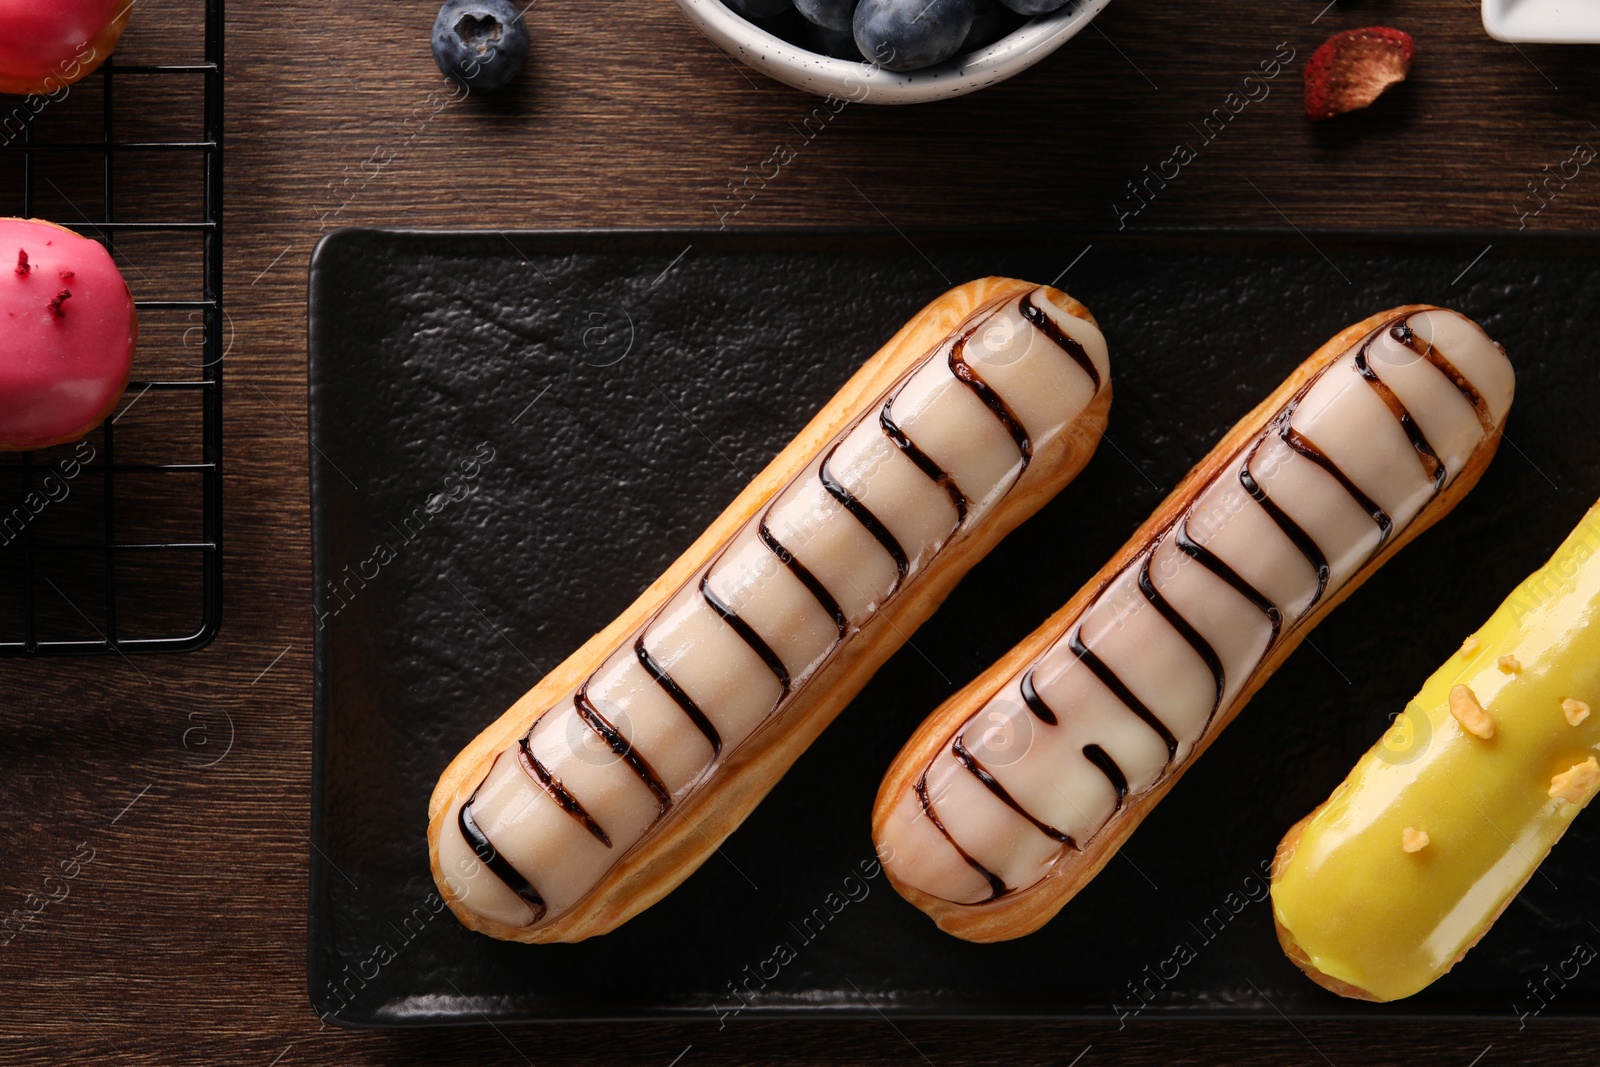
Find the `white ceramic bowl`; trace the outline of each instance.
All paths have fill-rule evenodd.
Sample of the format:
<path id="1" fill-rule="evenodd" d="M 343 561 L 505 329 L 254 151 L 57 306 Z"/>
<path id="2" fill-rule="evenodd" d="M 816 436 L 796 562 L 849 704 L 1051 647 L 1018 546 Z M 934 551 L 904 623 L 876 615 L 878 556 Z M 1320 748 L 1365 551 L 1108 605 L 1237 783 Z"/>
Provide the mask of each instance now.
<path id="1" fill-rule="evenodd" d="M 960 96 L 1007 79 L 1039 61 L 1075 35 L 1107 5 L 1111 0 L 1070 0 L 1064 8 L 1035 18 L 999 41 L 936 66 L 909 72 L 892 72 L 862 61 L 843 60 L 815 53 L 777 37 L 726 7 L 720 0 L 674 0 L 687 17 L 718 46 L 764 74 L 803 91 L 861 103 L 882 104 L 909 104 Z"/>
<path id="2" fill-rule="evenodd" d="M 1600 4 L 1588 0 L 1482 0 L 1482 18 L 1486 30 L 1491 37 L 1511 43 L 1600 43 Z"/>

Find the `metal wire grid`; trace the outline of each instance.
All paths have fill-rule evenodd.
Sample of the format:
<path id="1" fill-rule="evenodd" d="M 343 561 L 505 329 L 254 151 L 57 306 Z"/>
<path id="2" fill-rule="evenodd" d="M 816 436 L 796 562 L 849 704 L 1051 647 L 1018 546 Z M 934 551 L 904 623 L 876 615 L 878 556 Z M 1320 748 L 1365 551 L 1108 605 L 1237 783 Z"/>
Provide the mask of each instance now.
<path id="1" fill-rule="evenodd" d="M 102 242 L 115 254 L 117 236 L 134 232 L 195 232 L 202 242 L 200 299 L 135 300 L 142 320 L 146 311 L 185 311 L 198 314 L 204 329 L 202 375 L 192 380 L 131 380 L 123 404 L 151 391 L 199 393 L 202 445 L 200 462 L 118 463 L 114 420 L 108 419 L 97 432 L 101 444 L 95 460 L 81 469 L 102 474 L 103 540 L 67 541 L 37 536 L 34 523 L 25 525 L 15 547 L 21 550 L 22 633 L 0 633 L 0 655 L 83 654 L 192 651 L 214 638 L 221 619 L 222 479 L 222 364 L 225 353 L 222 284 L 223 0 L 205 0 L 205 61 L 197 64 L 119 65 L 113 54 L 95 74 L 102 82 L 102 138 L 97 142 L 47 142 L 36 137 L 31 112 L 18 142 L 0 150 L 22 153 L 22 215 L 34 217 L 36 156 L 61 151 L 94 151 L 102 156 L 104 217 L 91 221 L 52 220 Z M 118 563 L 126 555 L 152 552 L 199 560 L 199 628 L 154 636 L 125 636 L 118 620 Z M 197 153 L 203 158 L 199 221 L 123 221 L 116 216 L 117 159 L 128 152 Z M 123 78 L 201 77 L 204 81 L 202 139 L 181 141 L 116 141 L 116 84 Z M 125 540 L 118 531 L 117 475 L 195 472 L 200 480 L 200 540 Z M 97 639 L 54 639 L 40 636 L 38 571 L 44 559 L 82 559 L 87 554 L 103 555 L 105 571 L 104 612 L 99 624 L 79 610 Z M 21 455 L 22 489 L 27 493 L 49 465 L 32 454 Z"/>

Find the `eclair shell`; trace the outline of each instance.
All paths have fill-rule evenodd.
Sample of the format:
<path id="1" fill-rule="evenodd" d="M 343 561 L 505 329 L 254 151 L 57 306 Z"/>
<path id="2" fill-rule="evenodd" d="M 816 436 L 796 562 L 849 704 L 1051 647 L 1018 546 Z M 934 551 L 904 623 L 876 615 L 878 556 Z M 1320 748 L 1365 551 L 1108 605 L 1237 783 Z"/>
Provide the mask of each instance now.
<path id="1" fill-rule="evenodd" d="M 1217 443 L 1103 569 L 1029 637 L 928 716 L 893 762 L 880 788 L 873 814 L 873 835 L 895 888 L 947 932 L 970 941 L 989 942 L 1024 936 L 1046 923 L 1093 877 L 1316 623 L 1405 545 L 1444 515 L 1473 487 L 1497 448 L 1513 380 L 1503 355 L 1469 319 L 1429 305 L 1407 305 L 1371 316 L 1332 337 Z M 1317 444 L 1367 464 L 1348 473 L 1366 488 L 1372 510 L 1418 507 L 1390 471 L 1370 460 L 1371 448 L 1334 419 L 1323 418 L 1341 388 L 1356 402 L 1383 406 L 1382 393 L 1351 373 L 1348 384 L 1318 376 L 1383 326 L 1404 317 L 1414 328 L 1406 340 L 1450 354 L 1452 341 L 1476 332 L 1459 372 L 1484 387 L 1483 408 L 1472 422 L 1481 438 L 1449 482 L 1385 540 L 1377 540 L 1373 518 L 1344 500 L 1336 510 L 1290 516 L 1309 530 L 1371 528 L 1376 552 L 1367 557 L 1328 558 L 1329 571 L 1345 576 L 1317 600 L 1294 591 L 1317 586 L 1314 570 L 1244 572 L 1262 560 L 1235 550 L 1232 566 L 1290 615 L 1280 596 L 1311 604 L 1265 651 L 1246 676 L 1226 679 L 1226 695 L 1207 719 L 1203 712 L 1218 689 L 1199 655 L 1172 656 L 1153 645 L 1146 623 L 1156 615 L 1133 591 L 1125 597 L 1138 611 L 1111 604 L 1108 620 L 1090 614 L 1123 594 L 1134 567 L 1175 526 L 1228 477 L 1233 480 L 1245 450 L 1264 436 L 1273 448 L 1279 436 L 1266 432 L 1291 402 L 1314 424 Z M 1172 708 L 1169 741 L 1138 720 L 1128 703 L 1098 680 L 1070 705 L 1050 704 L 1060 721 L 1033 716 L 1031 746 L 1049 748 L 1052 777 L 1023 797 L 1019 773 L 1030 750 L 991 774 L 999 788 L 976 773 L 952 773 L 954 747 L 979 712 L 996 710 L 1012 724 L 1031 722 L 1010 695 L 1033 664 L 1041 687 L 1051 683 L 1041 668 L 1081 627 L 1086 642 L 1104 641 L 1094 655 L 1149 669 L 1125 678 L 1132 700 Z M 1400 361 L 1384 367 L 1384 384 L 1418 410 L 1428 406 L 1428 391 L 1441 385 Z M 1084 717 L 1104 717 L 1101 704 L 1114 698 L 1125 715 L 1087 746 L 1079 735 Z M 1152 773 L 1128 774 L 1123 804 L 1099 763 L 1160 768 Z M 1281 476 L 1334 480 L 1302 458 L 1281 463 Z M 1396 418 L 1388 449 L 1411 465 L 1417 458 Z M 1440 402 L 1476 408 L 1446 381 Z M 1436 435 L 1454 429 L 1451 420 L 1430 420 Z M 1218 598 L 1241 596 L 1214 581 Z M 1443 440 L 1438 451 L 1462 447 L 1462 440 Z M 1178 613 L 1204 611 L 1203 597 Z M 1264 522 L 1250 504 L 1244 518 Z M 1240 637 L 1217 629 L 1217 641 Z M 995 871 L 1033 879 L 1013 882 Z"/>
<path id="2" fill-rule="evenodd" d="M 960 324 L 990 304 L 1040 290 L 1057 310 L 1093 324 L 1087 309 L 1064 293 L 1011 279 L 985 278 L 957 287 L 930 303 L 873 356 L 707 529 L 626 611 L 545 677 L 463 750 L 443 773 L 430 802 L 429 846 L 433 873 L 442 895 L 464 925 L 498 938 L 531 942 L 573 941 L 608 932 L 660 899 L 691 874 L 747 816 L 800 754 L 854 696 L 878 668 L 935 609 L 964 574 L 1004 536 L 1060 490 L 1089 460 L 1104 428 L 1111 395 L 1106 367 L 1099 367 L 1100 384 L 1074 420 L 1035 451 L 1031 462 L 981 521 L 952 538 L 905 588 L 891 597 L 797 691 L 744 740 L 723 750 L 709 779 L 691 790 L 590 888 L 545 921 L 524 925 L 485 916 L 461 899 L 468 886 L 452 872 L 465 855 L 453 819 L 463 799 L 491 774 L 491 763 L 551 707 L 596 672 L 728 545 L 743 526 L 817 460 L 826 444 L 881 402 L 889 389 L 945 341 Z M 509 908 L 493 909 L 509 920 Z"/>
<path id="3" fill-rule="evenodd" d="M 1275 925 L 1285 951 L 1314 981 L 1343 996 L 1387 1002 L 1413 995 L 1447 973 L 1488 930 L 1578 815 L 1590 794 L 1569 795 L 1556 784 L 1600 753 L 1600 722 L 1591 715 L 1568 714 L 1567 703 L 1600 703 L 1600 512 L 1597 505 L 1545 564 L 1517 587 L 1466 644 L 1435 671 L 1386 732 L 1323 804 L 1288 831 L 1277 851 L 1272 882 Z M 1409 852 L 1400 845 L 1407 828 L 1427 833 L 1427 845 Z M 1453 705 L 1464 696 L 1493 730 L 1478 729 L 1479 715 L 1463 718 Z M 1501 666 L 1507 656 L 1516 659 L 1515 670 Z"/>

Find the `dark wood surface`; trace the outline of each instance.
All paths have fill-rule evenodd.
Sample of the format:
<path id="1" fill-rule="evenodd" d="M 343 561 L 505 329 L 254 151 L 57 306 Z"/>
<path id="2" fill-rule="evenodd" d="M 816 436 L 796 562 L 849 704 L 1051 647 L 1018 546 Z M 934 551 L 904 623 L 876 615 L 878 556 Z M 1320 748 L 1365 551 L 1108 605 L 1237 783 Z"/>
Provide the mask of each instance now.
<path id="1" fill-rule="evenodd" d="M 951 1022 L 590 1026 L 357 1034 L 322 1025 L 309 1006 L 304 980 L 310 769 L 310 612 L 304 333 L 307 260 L 320 233 L 339 224 L 475 227 L 713 226 L 736 206 L 727 189 L 787 143 L 796 155 L 729 223 L 738 225 L 1051 223 L 1114 230 L 1134 182 L 1186 140 L 1200 151 L 1129 226 L 1518 227 L 1528 187 L 1585 143 L 1599 143 L 1600 51 L 1495 44 L 1465 0 L 1183 4 L 1119 0 L 1075 42 L 1016 80 L 956 102 L 901 110 L 851 105 L 809 139 L 800 131 L 816 102 L 737 66 L 700 36 L 667 0 L 602 5 L 540 0 L 527 13 L 535 42 L 532 73 L 507 99 L 452 101 L 428 54 L 431 1 L 344 8 L 298 0 L 235 3 L 228 29 L 228 270 L 226 616 L 220 640 L 192 657 L 0 662 L 0 911 L 10 911 L 85 844 L 95 856 L 25 933 L 0 950 L 0 1062 L 161 1064 L 728 1063 L 1394 1063 L 1592 1063 L 1593 1030 L 1518 1025 L 1514 1015 L 1458 1027 L 1300 1022 L 1176 1024 L 1145 1020 L 1043 1025 Z M 1300 114 L 1300 67 L 1327 32 L 1380 22 L 1412 31 L 1420 49 L 1412 80 L 1372 112 L 1314 128 Z M 138 0 L 128 53 L 168 59 L 195 40 L 191 3 Z M 1527 226 L 1582 230 L 1600 225 L 1600 173 L 1585 169 Z M 1213 140 L 1201 145 L 1195 128 L 1285 42 L 1297 58 Z"/>

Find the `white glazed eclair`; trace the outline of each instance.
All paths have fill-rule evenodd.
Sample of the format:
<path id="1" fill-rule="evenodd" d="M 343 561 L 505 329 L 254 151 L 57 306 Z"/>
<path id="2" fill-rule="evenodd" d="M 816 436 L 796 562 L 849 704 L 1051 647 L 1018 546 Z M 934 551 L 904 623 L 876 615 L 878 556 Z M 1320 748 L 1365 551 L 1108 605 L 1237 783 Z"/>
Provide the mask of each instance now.
<path id="1" fill-rule="evenodd" d="M 1469 320 L 1447 309 L 1409 305 L 1371 317 L 1334 337 L 1220 441 L 1105 568 L 1034 634 L 933 713 L 898 756 L 880 789 L 873 817 L 873 835 L 894 886 L 948 932 L 975 942 L 1019 937 L 1042 926 L 1089 880 L 1315 623 L 1406 542 L 1448 511 L 1477 479 L 1495 450 L 1513 391 L 1513 373 L 1502 349 Z"/>
<path id="2" fill-rule="evenodd" d="M 532 942 L 575 941 L 612 930 L 677 886 L 734 830 L 802 751 L 992 545 L 1063 487 L 1088 462 L 1104 427 L 1111 391 L 1104 338 L 1084 307 L 1056 289 L 991 277 L 960 286 L 930 303 L 867 363 L 682 556 L 617 619 L 534 687 L 450 763 L 433 794 L 428 835 L 434 876 L 445 899 L 464 924 L 495 937 Z"/>
<path id="3" fill-rule="evenodd" d="M 1286 954 L 1320 985 L 1346 997 L 1387 1002 L 1415 994 L 1450 970 L 1483 936 L 1600 787 L 1600 721 L 1590 711 L 1600 700 L 1600 508 L 1596 505 L 1544 566 L 1519 585 L 1493 615 L 1426 682 L 1389 730 L 1323 804 L 1284 835 L 1273 865 L 1272 894 L 1278 936 Z"/>

